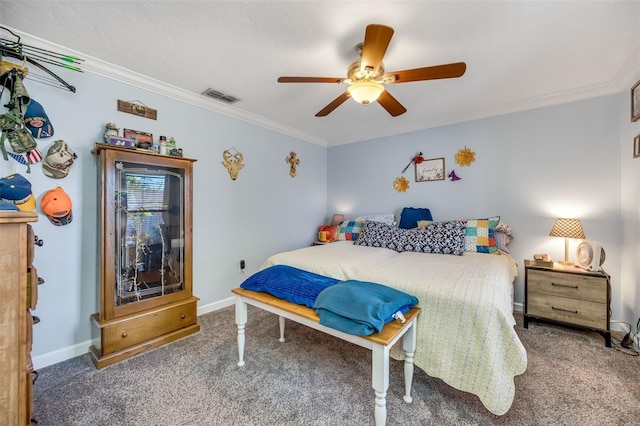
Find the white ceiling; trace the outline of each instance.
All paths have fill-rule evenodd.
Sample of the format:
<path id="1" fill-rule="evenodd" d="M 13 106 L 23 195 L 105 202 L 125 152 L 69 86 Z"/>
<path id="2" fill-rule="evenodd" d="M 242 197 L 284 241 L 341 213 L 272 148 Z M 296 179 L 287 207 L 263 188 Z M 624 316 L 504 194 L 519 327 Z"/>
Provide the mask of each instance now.
<path id="1" fill-rule="evenodd" d="M 415 130 L 626 90 L 620 83 L 620 73 L 637 54 L 640 43 L 640 1 L 312 1 L 122 1 L 0 1 L 0 24 L 63 47 L 87 57 L 87 70 L 93 61 L 104 61 L 198 94 L 211 87 L 241 100 L 229 107 L 207 98 L 202 101 L 214 104 L 216 108 L 296 133 L 309 140 L 329 146 Z M 409 110 L 395 119 L 376 103 L 365 107 L 349 99 L 327 117 L 318 118 L 313 115 L 344 91 L 345 85 L 321 84 L 277 84 L 278 76 L 346 77 L 347 66 L 359 57 L 353 48 L 363 40 L 366 24 L 381 23 L 396 29 L 384 59 L 387 72 L 462 61 L 467 64 L 467 73 L 460 78 L 389 85 L 387 90 Z"/>

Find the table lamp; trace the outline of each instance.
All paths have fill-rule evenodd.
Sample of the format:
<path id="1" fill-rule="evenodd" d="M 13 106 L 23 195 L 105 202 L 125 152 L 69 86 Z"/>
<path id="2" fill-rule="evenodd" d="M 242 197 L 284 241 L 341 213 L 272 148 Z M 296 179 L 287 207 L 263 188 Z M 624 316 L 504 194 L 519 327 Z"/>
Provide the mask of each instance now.
<path id="1" fill-rule="evenodd" d="M 343 222 L 345 219 L 344 215 L 340 214 L 333 214 L 332 218 L 331 223 L 332 226 L 336 226 Z"/>
<path id="2" fill-rule="evenodd" d="M 557 218 L 549 235 L 552 236 L 561 237 L 565 238 L 565 260 L 558 263 L 566 265 L 573 265 L 568 259 L 568 247 L 569 245 L 568 238 L 584 239 L 585 237 L 581 223 L 579 219 Z"/>

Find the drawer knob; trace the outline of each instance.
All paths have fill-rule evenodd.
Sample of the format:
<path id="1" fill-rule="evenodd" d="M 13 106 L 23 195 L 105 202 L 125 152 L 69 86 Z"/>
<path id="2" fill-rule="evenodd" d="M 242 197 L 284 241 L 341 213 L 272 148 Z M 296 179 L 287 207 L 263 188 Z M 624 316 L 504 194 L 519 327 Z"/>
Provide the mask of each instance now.
<path id="1" fill-rule="evenodd" d="M 122 338 L 126 338 L 128 336 L 127 332 L 123 332 L 121 336 Z"/>
<path id="2" fill-rule="evenodd" d="M 186 316 L 183 314 L 181 314 L 180 317 L 180 319 L 183 319 L 181 320 L 185 319 Z"/>

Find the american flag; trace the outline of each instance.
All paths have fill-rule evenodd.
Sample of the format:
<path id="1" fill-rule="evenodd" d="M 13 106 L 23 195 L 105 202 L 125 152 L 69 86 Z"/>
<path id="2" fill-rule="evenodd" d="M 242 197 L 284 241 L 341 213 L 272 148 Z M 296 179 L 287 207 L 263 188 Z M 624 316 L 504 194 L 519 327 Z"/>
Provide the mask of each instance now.
<path id="1" fill-rule="evenodd" d="M 15 160 L 21 164 L 26 165 L 30 164 L 34 164 L 42 160 L 42 155 L 38 148 L 34 148 L 34 149 L 28 152 L 23 154 L 19 154 L 8 152 L 9 155 Z"/>

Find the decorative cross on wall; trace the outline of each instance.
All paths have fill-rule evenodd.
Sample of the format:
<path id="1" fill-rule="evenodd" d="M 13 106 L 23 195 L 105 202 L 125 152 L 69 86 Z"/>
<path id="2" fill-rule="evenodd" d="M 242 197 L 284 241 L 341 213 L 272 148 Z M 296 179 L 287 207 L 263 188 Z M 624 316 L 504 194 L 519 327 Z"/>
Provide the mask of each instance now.
<path id="1" fill-rule="evenodd" d="M 293 150 L 287 158 L 286 157 L 286 161 L 290 166 L 290 173 L 289 173 L 291 177 L 296 177 L 296 166 L 300 164 L 300 160 L 297 157 L 297 155 Z"/>

